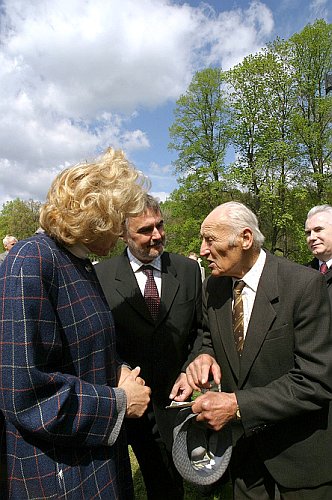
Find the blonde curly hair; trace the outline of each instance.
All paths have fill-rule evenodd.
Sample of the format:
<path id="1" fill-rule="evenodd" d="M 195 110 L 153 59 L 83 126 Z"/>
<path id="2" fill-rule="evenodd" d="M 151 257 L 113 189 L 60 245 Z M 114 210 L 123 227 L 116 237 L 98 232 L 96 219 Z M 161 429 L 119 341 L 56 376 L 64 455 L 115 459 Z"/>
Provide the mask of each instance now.
<path id="1" fill-rule="evenodd" d="M 40 226 L 52 237 L 58 241 L 67 245 L 72 245 L 79 242 L 86 244 L 91 243 L 107 233 L 114 237 L 118 237 L 122 232 L 123 223 L 127 217 L 133 217 L 141 213 L 144 207 L 144 195 L 150 183 L 145 176 L 131 165 L 122 151 L 109 148 L 104 155 L 89 163 L 81 163 L 60 172 L 53 182 L 49 190 L 45 204 L 41 207 L 40 216 Z"/>

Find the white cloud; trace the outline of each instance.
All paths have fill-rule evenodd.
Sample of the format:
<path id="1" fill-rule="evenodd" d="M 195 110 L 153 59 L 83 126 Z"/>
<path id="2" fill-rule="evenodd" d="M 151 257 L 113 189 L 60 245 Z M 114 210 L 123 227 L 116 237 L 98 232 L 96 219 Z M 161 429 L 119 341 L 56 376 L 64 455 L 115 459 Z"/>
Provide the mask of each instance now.
<path id="1" fill-rule="evenodd" d="M 110 145 L 123 148 L 132 158 L 136 150 L 144 151 L 151 147 L 150 140 L 143 128 L 131 126 L 131 117 L 144 114 L 144 110 L 174 101 L 187 87 L 195 71 L 210 64 L 220 64 L 225 68 L 240 61 L 243 56 L 260 48 L 273 28 L 272 12 L 261 2 L 253 1 L 245 12 L 239 9 L 218 14 L 208 7 L 194 8 L 187 4 L 179 5 L 166 0 L 45 0 L 3 0 L 0 14 L 2 49 L 0 56 L 0 141 L 1 145 L 0 172 L 0 207 L 4 200 L 16 198 L 43 198 L 55 173 L 61 165 L 74 163 L 93 156 Z M 168 167 L 159 168 L 158 172 L 151 167 L 151 175 L 164 177 L 165 182 L 171 175 Z"/>
<path id="2" fill-rule="evenodd" d="M 328 7 L 328 2 L 330 2 L 330 0 L 312 0 L 310 4 L 310 9 L 314 18 L 322 18 L 327 17 Z"/>
<path id="3" fill-rule="evenodd" d="M 159 177 L 170 176 L 172 173 L 174 169 L 172 165 L 166 164 L 168 165 L 161 166 L 157 163 L 156 162 L 152 162 L 149 166 L 149 174 L 151 177 L 156 176 L 154 177 Z"/>
<path id="4" fill-rule="evenodd" d="M 215 23 L 207 28 L 212 28 L 210 35 L 211 41 L 213 40 L 210 54 L 207 59 L 212 63 L 219 63 L 225 71 L 239 63 L 245 56 L 251 53 L 255 53 L 263 47 L 269 39 L 274 27 L 273 15 L 271 11 L 265 4 L 258 1 L 253 1 L 248 8 L 244 10 L 239 8 L 228 12 L 222 12 L 218 15 Z"/>
<path id="5" fill-rule="evenodd" d="M 169 196 L 169 193 L 165 192 L 151 192 L 151 195 L 155 197 L 159 202 L 163 202 L 166 201 Z"/>

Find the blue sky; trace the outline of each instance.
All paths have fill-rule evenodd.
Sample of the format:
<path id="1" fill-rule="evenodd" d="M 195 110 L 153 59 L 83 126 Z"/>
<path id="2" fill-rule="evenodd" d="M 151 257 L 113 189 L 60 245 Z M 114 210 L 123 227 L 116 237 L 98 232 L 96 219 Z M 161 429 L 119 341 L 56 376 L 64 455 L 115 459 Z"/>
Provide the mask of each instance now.
<path id="1" fill-rule="evenodd" d="M 0 205 L 17 197 L 42 201 L 55 174 L 66 166 L 94 157 L 109 146 L 123 149 L 134 164 L 148 175 L 152 182 L 151 192 L 162 200 L 178 186 L 171 163 L 175 156 L 168 151 L 168 129 L 172 122 L 176 99 L 185 92 L 195 72 L 212 64 L 227 69 L 238 63 L 249 53 L 254 53 L 276 37 L 287 38 L 317 18 L 332 19 L 332 2 L 328 0 L 211 0 L 206 2 L 170 0 L 0 0 L 0 34 L 1 38 L 0 67 Z"/>

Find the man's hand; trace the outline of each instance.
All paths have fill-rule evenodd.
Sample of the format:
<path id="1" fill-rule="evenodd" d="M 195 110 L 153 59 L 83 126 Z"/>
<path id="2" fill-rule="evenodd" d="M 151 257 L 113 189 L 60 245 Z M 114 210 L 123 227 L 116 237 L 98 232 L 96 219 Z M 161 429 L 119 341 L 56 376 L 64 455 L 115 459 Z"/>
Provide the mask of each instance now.
<path id="1" fill-rule="evenodd" d="M 192 392 L 193 392 L 191 387 L 188 382 L 187 377 L 185 373 L 180 373 L 180 374 L 174 384 L 168 399 L 173 399 L 180 402 L 185 401 L 191 396 Z"/>
<path id="2" fill-rule="evenodd" d="M 211 356 L 207 354 L 202 354 L 195 358 L 193 362 L 188 366 L 186 370 L 187 380 L 189 384 L 193 390 L 201 390 L 201 388 L 205 388 L 209 389 L 211 385 L 209 381 L 211 374 L 216 385 L 219 385 L 221 381 L 221 370 L 215 359 Z"/>
<path id="3" fill-rule="evenodd" d="M 231 420 L 235 419 L 237 408 L 237 402 L 236 395 L 233 393 L 215 392 L 209 391 L 198 397 L 195 401 L 192 407 L 192 412 L 198 414 L 196 420 L 204 422 L 214 431 L 218 431 L 226 425 Z"/>
<path id="4" fill-rule="evenodd" d="M 127 406 L 126 417 L 130 418 L 134 418 L 141 417 L 145 411 L 148 405 L 150 398 L 151 389 L 144 385 L 144 381 L 139 376 L 140 371 L 140 367 L 136 367 L 134 370 L 130 371 L 130 373 L 120 377 L 118 387 L 120 387 L 125 391 L 127 399 Z"/>

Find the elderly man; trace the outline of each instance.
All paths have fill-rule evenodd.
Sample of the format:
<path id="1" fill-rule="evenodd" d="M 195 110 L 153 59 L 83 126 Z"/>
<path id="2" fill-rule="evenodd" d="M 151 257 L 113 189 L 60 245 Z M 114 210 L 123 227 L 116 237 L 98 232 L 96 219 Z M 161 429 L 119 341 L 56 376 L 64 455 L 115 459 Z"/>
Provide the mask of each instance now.
<path id="1" fill-rule="evenodd" d="M 325 277 L 331 302 L 332 304 L 332 206 L 328 205 L 320 205 L 314 207 L 308 212 L 305 227 L 305 232 L 308 246 L 315 258 L 309 263 L 309 267 L 319 270 Z"/>
<path id="2" fill-rule="evenodd" d="M 192 388 L 209 387 L 209 378 L 222 383 L 222 392 L 207 392 L 196 399 L 191 411 L 197 414 L 197 419 L 217 431 L 226 425 L 232 426 L 233 450 L 230 468 L 235 499 L 271 499 L 278 495 L 283 499 L 332 499 L 332 437 L 329 404 L 332 397 L 332 339 L 330 306 L 324 277 L 315 271 L 270 254 L 262 249 L 264 238 L 259 228 L 256 216 L 243 204 L 230 202 L 219 206 L 206 217 L 201 228 L 202 241 L 201 254 L 207 258 L 212 275 L 206 280 L 203 292 L 203 344 L 199 355 L 187 368 L 188 380 Z M 189 395 L 185 392 L 175 400 L 184 399 Z"/>
<path id="3" fill-rule="evenodd" d="M 10 235 L 6 235 L 4 239 L 3 240 L 3 245 L 5 249 L 5 252 L 1 253 L 0 256 L 0 265 L 2 264 L 6 257 L 9 251 L 18 241 L 16 237 Z"/>

